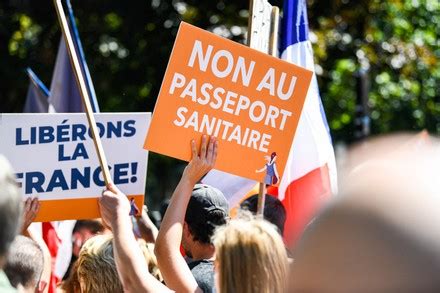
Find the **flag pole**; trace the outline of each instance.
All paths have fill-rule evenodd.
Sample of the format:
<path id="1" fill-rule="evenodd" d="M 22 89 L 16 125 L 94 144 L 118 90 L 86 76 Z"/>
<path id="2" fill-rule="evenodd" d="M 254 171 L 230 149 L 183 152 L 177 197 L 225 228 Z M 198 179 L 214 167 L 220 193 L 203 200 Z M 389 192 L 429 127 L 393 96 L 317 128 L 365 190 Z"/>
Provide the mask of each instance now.
<path id="1" fill-rule="evenodd" d="M 94 144 L 98 157 L 104 180 L 106 185 L 112 182 L 106 157 L 102 145 L 92 108 L 88 91 L 86 87 L 85 81 L 79 62 L 78 56 L 74 46 L 72 37 L 65 14 L 61 1 L 62 0 L 54 0 L 54 3 L 61 28 L 68 50 L 70 59 L 79 89 L 82 100 L 91 132 Z"/>
<path id="2" fill-rule="evenodd" d="M 265 183 L 260 182 L 259 185 L 259 189 L 257 207 L 257 215 L 258 215 L 264 218 L 264 210 L 266 194 L 266 187 Z"/>
<path id="3" fill-rule="evenodd" d="M 265 183 L 261 182 L 259 182 L 259 189 L 257 207 L 257 215 L 263 217 L 264 217 L 264 207 L 266 190 Z M 247 46 L 251 47 L 251 40 L 253 35 L 252 32 L 252 26 L 254 18 L 253 11 L 254 11 L 253 7 L 255 4 L 255 0 L 249 0 L 249 8 L 248 29 L 247 42 Z"/>
<path id="4" fill-rule="evenodd" d="M 269 50 L 268 54 L 277 58 L 278 54 L 278 38 L 279 16 L 279 9 L 276 5 L 272 7 L 271 16 L 269 46 Z M 258 215 L 264 218 L 264 211 L 266 195 L 266 184 L 259 182 L 259 188 L 257 208 L 257 215 Z M 248 44 L 250 44 L 250 40 L 251 36 L 249 34 L 248 40 Z M 253 18 L 252 16 L 249 17 L 250 23 Z M 253 5 L 253 0 L 251 0 L 251 5 Z"/>
<path id="5" fill-rule="evenodd" d="M 79 57 L 81 67 L 81 71 L 84 75 L 86 85 L 89 94 L 92 107 L 94 113 L 99 113 L 100 111 L 96 96 L 95 90 L 85 58 L 85 54 L 84 53 L 76 24 L 72 6 L 70 0 L 66 0 L 67 14 L 66 18 L 70 23 L 70 30 L 72 33 L 72 39 L 76 49 L 77 49 L 78 59 Z"/>
<path id="6" fill-rule="evenodd" d="M 246 45 L 250 47 L 251 45 L 252 31 L 253 15 L 253 11 L 254 1 L 256 0 L 249 0 L 249 10 L 248 25 L 247 40 Z"/>
<path id="7" fill-rule="evenodd" d="M 279 22 L 279 9 L 276 5 L 272 7 L 271 18 L 270 39 L 269 48 L 269 52 L 268 52 L 271 56 L 278 57 L 278 42 Z"/>

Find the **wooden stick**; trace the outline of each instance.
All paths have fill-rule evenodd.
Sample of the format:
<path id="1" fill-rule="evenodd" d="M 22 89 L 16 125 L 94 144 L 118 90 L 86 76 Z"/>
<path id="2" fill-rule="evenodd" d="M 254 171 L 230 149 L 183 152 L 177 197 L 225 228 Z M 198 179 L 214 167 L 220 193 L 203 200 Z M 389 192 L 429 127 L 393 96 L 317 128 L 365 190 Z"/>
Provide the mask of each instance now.
<path id="1" fill-rule="evenodd" d="M 273 5 L 271 15 L 271 21 L 269 45 L 269 50 L 268 54 L 277 57 L 278 55 L 278 39 L 279 17 L 279 8 Z M 266 187 L 265 183 L 259 182 L 259 189 L 257 211 L 257 215 L 258 215 L 264 218 L 264 212 L 266 193 Z M 251 42 L 251 33 L 250 28 L 254 17 L 250 14 L 249 18 L 248 41 L 248 46 Z M 250 0 L 250 11 L 252 11 L 252 6 L 254 5 L 253 0 Z"/>
<path id="2" fill-rule="evenodd" d="M 276 5 L 272 7 L 271 20 L 270 39 L 269 50 L 269 54 L 275 57 L 278 57 L 278 41 L 279 21 L 279 9 Z"/>
<path id="3" fill-rule="evenodd" d="M 65 39 L 70 59 L 79 89 L 83 104 L 85 108 L 87 118 L 91 132 L 95 148 L 97 153 L 103 176 L 106 185 L 112 182 L 107 162 L 100 138 L 91 104 L 84 77 L 80 66 L 79 61 L 74 45 L 73 41 L 63 7 L 61 1 L 62 0 L 54 0 L 54 3 L 64 38 Z"/>
<path id="4" fill-rule="evenodd" d="M 259 186 L 258 202 L 257 207 L 257 215 L 263 217 L 264 219 L 264 212 L 266 193 L 266 187 L 265 183 L 261 183 L 260 181 Z"/>
<path id="5" fill-rule="evenodd" d="M 264 211 L 265 195 L 266 191 L 265 184 L 260 182 L 259 185 L 259 190 L 257 206 L 257 215 L 263 217 L 264 219 Z M 247 46 L 251 47 L 251 41 L 253 33 L 252 32 L 252 25 L 254 17 L 253 12 L 253 6 L 255 5 L 254 0 L 249 0 L 249 12 L 248 25 Z"/>
<path id="6" fill-rule="evenodd" d="M 251 43 L 252 33 L 252 28 L 253 16 L 252 11 L 253 13 L 254 0 L 249 0 L 249 9 L 248 26 L 248 32 L 246 45 L 250 47 Z"/>

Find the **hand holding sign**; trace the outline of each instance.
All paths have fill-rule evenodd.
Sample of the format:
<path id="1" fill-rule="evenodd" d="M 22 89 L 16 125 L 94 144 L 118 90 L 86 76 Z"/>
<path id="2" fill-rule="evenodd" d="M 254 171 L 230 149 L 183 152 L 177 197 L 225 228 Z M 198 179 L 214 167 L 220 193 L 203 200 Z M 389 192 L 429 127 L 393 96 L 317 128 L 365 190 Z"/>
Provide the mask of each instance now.
<path id="1" fill-rule="evenodd" d="M 116 221 L 122 218 L 128 217 L 132 208 L 128 199 L 113 183 L 109 183 L 103 193 L 101 198 L 99 198 L 99 204 L 101 215 L 105 225 L 111 228 L 115 226 Z"/>

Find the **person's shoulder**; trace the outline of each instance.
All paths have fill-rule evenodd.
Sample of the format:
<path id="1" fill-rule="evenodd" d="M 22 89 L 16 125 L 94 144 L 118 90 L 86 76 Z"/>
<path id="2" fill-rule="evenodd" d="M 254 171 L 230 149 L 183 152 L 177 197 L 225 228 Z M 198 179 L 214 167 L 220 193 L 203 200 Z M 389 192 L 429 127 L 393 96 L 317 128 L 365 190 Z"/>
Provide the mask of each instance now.
<path id="1" fill-rule="evenodd" d="M 188 264 L 191 271 L 198 285 L 202 290 L 204 292 L 211 292 L 214 288 L 214 265 L 213 261 L 209 260 L 198 260 L 192 262 Z"/>
<path id="2" fill-rule="evenodd" d="M 190 262 L 188 265 L 191 271 L 194 269 L 195 270 L 204 270 L 214 268 L 214 262 L 211 260 L 197 260 Z"/>

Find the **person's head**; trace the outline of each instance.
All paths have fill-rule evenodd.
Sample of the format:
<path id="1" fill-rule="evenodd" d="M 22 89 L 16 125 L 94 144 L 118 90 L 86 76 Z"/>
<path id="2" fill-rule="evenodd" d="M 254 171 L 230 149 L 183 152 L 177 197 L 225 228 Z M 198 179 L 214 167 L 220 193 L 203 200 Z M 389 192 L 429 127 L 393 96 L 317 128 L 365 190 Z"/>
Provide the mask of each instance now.
<path id="1" fill-rule="evenodd" d="M 185 217 L 184 231 L 182 239 L 182 245 L 187 255 L 192 257 L 194 247 L 212 246 L 212 242 L 211 239 L 217 227 L 226 223 L 229 213 L 229 208 L 228 203 L 221 191 L 205 184 L 196 184 L 193 190 L 187 209 Z"/>
<path id="2" fill-rule="evenodd" d="M 390 139 L 384 138 L 378 141 L 369 141 L 360 148 L 350 152 L 347 175 L 339 171 L 340 180 L 339 189 L 340 193 L 329 206 L 322 211 L 308 228 L 295 249 L 295 262 L 292 268 L 291 285 L 290 292 L 440 292 L 440 279 L 438 275 L 440 268 L 440 174 L 439 142 L 433 139 L 428 146 L 419 141 L 416 146 L 408 139 L 394 137 Z"/>
<path id="3" fill-rule="evenodd" d="M 279 199 L 273 196 L 267 194 L 265 198 L 264 213 L 264 219 L 276 226 L 280 234 L 283 235 L 284 231 L 284 228 L 286 220 L 286 211 L 283 205 Z M 241 209 L 250 211 L 253 215 L 257 213 L 258 205 L 258 194 L 256 194 L 251 196 L 241 203 L 240 206 Z"/>
<path id="4" fill-rule="evenodd" d="M 31 239 L 20 235 L 17 235 L 13 242 L 8 253 L 6 264 L 4 270 L 12 286 L 16 288 L 22 288 L 21 292 L 38 292 L 39 284 L 44 264 L 43 252 L 37 243 Z"/>
<path id="5" fill-rule="evenodd" d="M 240 219 L 233 219 L 225 226 L 218 228 L 213 238 L 216 251 L 216 279 L 218 292 L 222 293 L 227 292 L 238 292 L 245 293 L 258 292 L 267 293 L 271 292 L 278 293 L 284 292 L 287 280 L 288 261 L 286 252 L 283 241 L 281 237 L 273 225 L 262 219 L 252 219 L 248 220 Z"/>
<path id="6" fill-rule="evenodd" d="M 10 245 L 18 232 L 21 222 L 21 218 L 22 202 L 19 190 L 10 165 L 4 157 L 0 154 L 0 269 L 3 267 L 6 255 Z"/>
<path id="7" fill-rule="evenodd" d="M 118 275 L 114 258 L 114 254 L 111 235 L 97 235 L 87 240 L 81 249 L 76 265 L 76 269 L 77 279 L 80 285 L 81 292 L 95 293 L 102 292 L 123 292 L 123 288 Z"/>
<path id="8" fill-rule="evenodd" d="M 73 245 L 72 250 L 74 257 L 78 257 L 81 248 L 84 243 L 90 238 L 98 234 L 102 233 L 105 229 L 102 223 L 99 219 L 93 219 L 89 220 L 78 220 L 75 225 L 72 234 Z"/>
<path id="9" fill-rule="evenodd" d="M 276 152 L 272 152 L 271 155 L 267 155 L 264 157 L 267 162 L 267 163 L 271 164 L 272 163 L 276 160 L 276 156 L 277 156 Z"/>
<path id="10" fill-rule="evenodd" d="M 81 288 L 80 283 L 78 279 L 78 273 L 77 275 L 78 267 L 78 263 L 76 260 L 72 265 L 70 269 L 67 273 L 68 274 L 67 278 L 60 283 L 59 286 L 61 292 L 72 293 L 81 293 Z"/>

